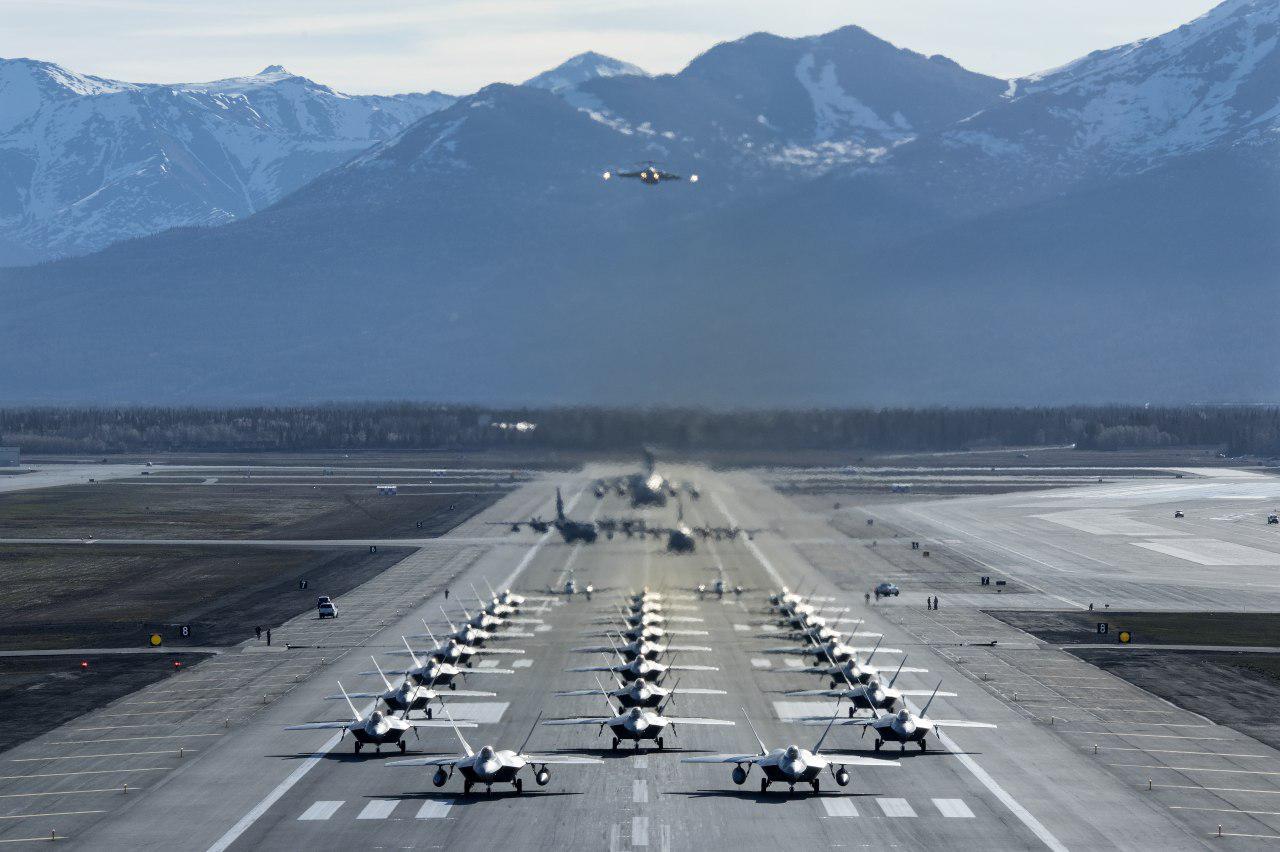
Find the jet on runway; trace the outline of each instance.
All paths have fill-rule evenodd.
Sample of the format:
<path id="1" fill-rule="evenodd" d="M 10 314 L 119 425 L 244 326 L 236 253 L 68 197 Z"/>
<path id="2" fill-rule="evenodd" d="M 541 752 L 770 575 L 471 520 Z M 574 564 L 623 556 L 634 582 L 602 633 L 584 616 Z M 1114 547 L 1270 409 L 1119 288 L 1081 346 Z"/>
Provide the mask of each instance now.
<path id="1" fill-rule="evenodd" d="M 897 742 L 905 752 L 907 743 L 916 742 L 921 752 L 927 751 L 927 735 L 946 727 L 957 727 L 995 729 L 996 724 L 964 720 L 947 720 L 926 718 L 929 707 L 936 696 L 941 685 L 941 680 L 918 715 L 904 707 L 896 713 L 882 715 L 878 707 L 872 706 L 873 718 L 841 719 L 835 724 L 862 727 L 864 736 L 868 728 L 876 733 L 875 750 L 879 751 L 885 742 Z M 817 719 L 804 720 L 804 724 L 819 724 Z"/>
<path id="2" fill-rule="evenodd" d="M 809 783 L 816 794 L 820 791 L 820 776 L 824 770 L 829 770 L 838 785 L 844 788 L 850 781 L 849 767 L 899 767 L 896 762 L 853 755 L 837 754 L 821 755 L 821 748 L 839 712 L 839 703 L 836 712 L 827 723 L 827 729 L 810 751 L 792 743 L 785 748 L 769 749 L 760 737 L 743 708 L 742 711 L 760 747 L 759 754 L 722 755 L 682 758 L 683 763 L 723 764 L 732 763 L 736 764 L 730 778 L 739 786 L 746 782 L 751 768 L 759 767 L 763 776 L 761 780 L 761 793 L 766 792 L 771 783 L 785 783 L 793 793 L 796 784 Z"/>
<path id="3" fill-rule="evenodd" d="M 361 715 L 339 681 L 339 686 L 353 714 L 352 721 L 331 721 L 301 724 L 285 727 L 287 731 L 302 730 L 341 729 L 340 738 L 350 731 L 354 739 L 354 752 L 358 754 L 364 745 L 373 744 L 378 752 L 383 745 L 397 745 L 403 754 L 408 746 L 403 740 L 405 733 L 411 730 L 424 727 L 445 727 L 447 723 L 431 720 L 408 720 L 406 710 L 398 717 L 375 709 L 367 716 Z M 468 727 L 476 727 L 471 722 Z"/>
<path id="4" fill-rule="evenodd" d="M 616 751 L 621 741 L 633 740 L 638 750 L 643 740 L 653 740 L 660 751 L 664 748 L 663 732 L 669 729 L 675 735 L 675 725 L 716 726 L 734 726 L 733 721 L 693 717 L 666 717 L 662 712 L 676 691 L 673 687 L 666 702 L 654 711 L 637 706 L 621 711 L 615 708 L 609 695 L 597 678 L 598 692 L 605 700 L 611 716 L 548 720 L 541 724 L 552 726 L 575 725 L 599 725 L 601 735 L 607 725 L 613 733 L 611 749 Z"/>
<path id="5" fill-rule="evenodd" d="M 446 706 L 445 711 L 463 748 L 463 755 L 391 761 L 388 766 L 401 767 L 436 766 L 432 781 L 434 786 L 443 788 L 456 770 L 463 778 L 463 796 L 468 795 L 474 785 L 484 785 L 489 792 L 495 783 L 512 784 L 517 793 L 523 793 L 523 783 L 519 775 L 526 766 L 530 767 L 535 781 L 539 786 L 545 786 L 550 780 L 549 765 L 581 765 L 602 763 L 599 759 L 582 756 L 529 754 L 524 751 L 541 717 L 536 720 L 524 742 L 517 751 L 501 750 L 487 744 L 478 751 L 473 751 L 458 728 L 462 726 L 454 722 Z"/>

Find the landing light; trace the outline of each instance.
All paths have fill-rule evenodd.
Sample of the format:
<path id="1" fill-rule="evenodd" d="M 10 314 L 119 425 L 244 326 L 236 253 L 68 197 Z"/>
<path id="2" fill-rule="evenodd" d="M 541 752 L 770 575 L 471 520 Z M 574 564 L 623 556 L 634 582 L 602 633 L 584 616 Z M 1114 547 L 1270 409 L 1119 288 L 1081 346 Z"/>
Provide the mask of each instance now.
<path id="1" fill-rule="evenodd" d="M 690 176 L 690 179 L 689 179 L 691 183 L 697 183 L 699 180 L 699 176 L 696 174 Z"/>
<path id="2" fill-rule="evenodd" d="M 604 180 L 610 180 L 613 174 L 609 171 L 605 171 L 602 175 Z"/>

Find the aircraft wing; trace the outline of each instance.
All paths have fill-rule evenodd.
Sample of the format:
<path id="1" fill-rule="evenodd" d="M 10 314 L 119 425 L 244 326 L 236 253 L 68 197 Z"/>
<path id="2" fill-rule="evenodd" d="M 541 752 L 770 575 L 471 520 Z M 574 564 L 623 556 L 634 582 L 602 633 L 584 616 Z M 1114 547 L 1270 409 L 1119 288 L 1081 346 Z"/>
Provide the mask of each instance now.
<path id="1" fill-rule="evenodd" d="M 800 690 L 798 691 L 789 691 L 784 694 L 788 696 L 801 697 L 845 697 L 847 690 Z"/>
<path id="2" fill-rule="evenodd" d="M 709 647 L 697 646 L 690 646 L 668 645 L 665 650 L 667 653 L 684 652 L 711 652 L 715 649 Z"/>
<path id="3" fill-rule="evenodd" d="M 410 673 L 406 670 L 383 670 L 381 674 L 389 675 L 406 676 Z M 363 676 L 373 676 L 380 673 L 377 671 L 362 671 L 357 674 Z M 372 697 L 379 697 L 377 696 L 369 696 Z"/>
<path id="4" fill-rule="evenodd" d="M 847 767 L 901 767 L 898 761 L 867 757 L 859 755 L 823 752 L 822 757 L 826 758 L 831 763 Z"/>
<path id="5" fill-rule="evenodd" d="M 669 670 L 678 671 L 719 671 L 719 667 L 700 665 L 685 665 L 684 664 L 667 666 Z"/>
<path id="6" fill-rule="evenodd" d="M 382 698 L 383 692 L 348 692 L 345 697 L 354 698 Z M 343 694 L 325 696 L 325 700 L 344 700 Z"/>
<path id="7" fill-rule="evenodd" d="M 933 690 L 896 690 L 901 696 L 920 697 L 927 697 L 935 694 Z M 957 697 L 957 693 L 947 692 L 936 692 L 937 697 Z M 908 668 L 903 671 L 910 671 Z"/>
<path id="8" fill-rule="evenodd" d="M 508 648 L 504 647 L 502 648 L 473 648 L 471 653 L 478 654 L 488 654 L 503 655 L 508 654 L 521 655 L 527 652 L 522 649 Z"/>
<path id="9" fill-rule="evenodd" d="M 589 646 L 585 647 L 574 648 L 570 651 L 577 653 L 602 653 L 609 654 L 615 649 L 610 646 Z"/>
<path id="10" fill-rule="evenodd" d="M 611 721 L 611 718 L 595 717 L 590 718 L 577 718 L 546 720 L 542 721 L 541 724 L 551 726 L 578 725 L 598 725 L 605 724 Z"/>
<path id="11" fill-rule="evenodd" d="M 404 767 L 431 766 L 452 766 L 465 759 L 463 755 L 428 758 L 416 758 L 403 760 L 391 761 L 386 764 L 388 766 Z"/>
<path id="12" fill-rule="evenodd" d="M 906 673 L 928 673 L 928 669 L 919 668 L 915 667 L 905 667 L 905 666 L 900 669 L 901 672 Z M 894 671 L 898 671 L 900 670 L 894 667 Z"/>
<path id="13" fill-rule="evenodd" d="M 764 649 L 761 653 L 772 654 L 817 655 L 822 649 L 812 646 L 803 647 L 797 646 L 792 647 Z"/>
<path id="14" fill-rule="evenodd" d="M 828 666 L 818 666 L 814 667 L 805 667 L 774 670 L 778 673 L 812 673 L 836 676 L 840 673 L 838 670 Z"/>
<path id="15" fill-rule="evenodd" d="M 432 719 L 430 720 L 406 720 L 411 727 L 418 728 L 447 728 L 455 726 L 459 728 L 473 728 L 477 727 L 477 723 L 472 721 L 461 721 L 453 722 L 446 720 L 440 720 Z"/>
<path id="16" fill-rule="evenodd" d="M 792 719 L 788 721 L 797 722 L 806 725 L 826 725 L 830 724 L 844 726 L 859 726 L 863 727 L 872 725 L 878 720 L 875 718 L 861 718 L 845 719 L 837 718 L 833 720 L 828 716 L 820 717 L 807 717 L 799 719 Z"/>
<path id="17" fill-rule="evenodd" d="M 723 690 L 700 688 L 686 688 L 680 687 L 677 692 L 682 695 L 694 694 L 703 695 L 725 695 L 728 693 Z"/>
<path id="18" fill-rule="evenodd" d="M 463 690 L 450 690 L 448 693 L 451 698 L 462 697 L 470 698 L 489 697 L 497 697 L 496 693 L 485 691 Z"/>
<path id="19" fill-rule="evenodd" d="M 765 755 L 757 754 L 741 755 L 722 754 L 707 756 L 682 758 L 680 762 L 687 763 L 718 764 L 725 763 L 734 763 L 738 764 L 749 763 L 755 763 L 762 759 Z"/>
<path id="20" fill-rule="evenodd" d="M 516 673 L 511 669 L 489 668 L 474 668 L 472 669 L 465 669 L 460 673 L 465 676 L 469 676 L 477 674 L 497 674 L 508 675 Z"/>
<path id="21" fill-rule="evenodd" d="M 613 672 L 616 670 L 612 667 L 602 666 L 596 666 L 592 667 L 578 667 L 565 669 L 566 672 Z"/>
<path id="22" fill-rule="evenodd" d="M 735 721 L 693 717 L 666 717 L 672 724 L 687 725 L 710 726 L 735 726 Z"/>
<path id="23" fill-rule="evenodd" d="M 553 693 L 554 695 L 563 697 L 580 696 L 598 696 L 601 694 L 599 689 L 583 689 L 581 690 L 559 691 Z"/>
<path id="24" fill-rule="evenodd" d="M 284 730 L 310 730 L 333 729 L 344 729 L 356 723 L 341 721 L 334 721 L 330 722 L 324 722 L 310 723 L 288 726 Z"/>
<path id="25" fill-rule="evenodd" d="M 564 765 L 590 765 L 603 763 L 601 759 L 582 756 L 564 755 L 522 754 L 519 756 L 529 763 L 533 764 Z"/>
<path id="26" fill-rule="evenodd" d="M 901 649 L 881 647 L 877 648 L 873 647 L 855 646 L 846 646 L 845 650 L 863 654 L 869 654 L 873 652 L 880 654 L 901 654 L 905 652 Z"/>
<path id="27" fill-rule="evenodd" d="M 994 729 L 998 726 L 992 723 L 988 723 L 964 720 L 949 720 L 929 719 L 935 728 L 946 726 L 947 727 L 976 728 Z"/>
<path id="28" fill-rule="evenodd" d="M 494 635 L 486 638 L 485 641 L 493 641 L 511 638 L 536 638 L 534 634 L 530 632 L 504 631 L 500 634 Z"/>
<path id="29" fill-rule="evenodd" d="M 543 619 L 535 618 L 515 617 L 504 620 L 508 624 L 531 625 L 539 625 L 545 623 Z"/>

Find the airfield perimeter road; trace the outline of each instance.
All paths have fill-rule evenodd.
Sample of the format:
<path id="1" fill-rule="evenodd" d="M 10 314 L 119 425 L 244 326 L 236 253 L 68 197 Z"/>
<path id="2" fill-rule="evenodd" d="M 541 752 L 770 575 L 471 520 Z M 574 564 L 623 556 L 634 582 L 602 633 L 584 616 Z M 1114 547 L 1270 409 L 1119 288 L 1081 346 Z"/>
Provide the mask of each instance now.
<path id="1" fill-rule="evenodd" d="M 672 472 L 698 480 L 704 496 L 688 508 L 692 521 L 772 528 L 752 540 L 703 544 L 694 556 L 667 556 L 656 542 L 616 540 L 569 548 L 552 535 L 511 534 L 484 522 L 549 512 L 553 478 L 530 481 L 445 537 L 338 600 L 342 618 L 322 623 L 305 614 L 276 629 L 274 648 L 238 647 L 51 732 L 32 728 L 32 741 L 0 757 L 0 843 L 58 839 L 85 849 L 755 849 L 844 847 L 922 849 L 1134 849 L 1273 848 L 1280 839 L 1280 754 L 1241 734 L 1176 708 L 981 613 L 978 606 L 1062 608 L 1110 587 L 1115 605 L 1148 601 L 1137 580 L 1115 575 L 1130 550 L 1159 564 L 1166 607 L 1182 595 L 1176 572 L 1210 598 L 1242 606 L 1254 591 L 1243 585 L 1211 585 L 1174 556 L 1093 533 L 1048 521 L 1083 542 L 1099 537 L 1076 567 L 1063 549 L 1018 555 L 1044 506 L 1069 498 L 1071 512 L 1094 499 L 1087 490 L 929 503 L 953 508 L 929 542 L 932 578 L 953 574 L 937 614 L 922 606 L 928 588 L 911 582 L 922 557 L 906 540 L 929 525 L 922 503 L 885 508 L 881 521 L 904 535 L 875 541 L 848 536 L 747 473 Z M 498 698 L 456 700 L 453 712 L 482 723 L 465 734 L 473 746 L 519 747 L 535 718 L 599 714 L 601 699 L 552 697 L 552 691 L 590 687 L 593 676 L 563 670 L 601 660 L 569 649 L 595 643 L 618 592 L 645 585 L 684 595 L 711 635 L 683 640 L 717 648 L 681 661 L 716 665 L 719 672 L 685 674 L 682 685 L 725 689 L 728 696 L 681 696 L 670 713 L 732 719 L 737 727 L 680 729 L 668 752 L 611 752 L 592 727 L 539 727 L 528 749 L 598 754 L 604 765 L 554 768 L 550 786 L 460 797 L 457 777 L 438 791 L 428 769 L 388 768 L 398 751 L 356 757 L 326 731 L 284 732 L 286 724 L 344 717 L 343 704 L 323 699 L 338 687 L 374 689 L 369 654 L 394 665 L 402 634 L 422 633 L 420 616 L 439 624 L 445 584 L 465 604 L 483 577 L 531 596 L 561 585 L 570 571 L 598 589 L 593 601 L 555 597 L 525 613 L 546 622 L 512 644 L 528 653 L 492 657 L 515 674 L 472 677 L 465 687 L 497 691 Z M 825 777 L 822 793 L 759 792 L 756 773 L 742 788 L 731 784 L 728 767 L 681 764 L 680 755 L 755 750 L 738 708 L 745 707 L 769 745 L 813 744 L 822 730 L 785 721 L 796 715 L 829 713 L 830 703 L 790 700 L 781 692 L 826 685 L 764 649 L 792 643 L 763 631 L 765 591 L 782 583 L 834 597 L 930 674 L 903 675 L 899 686 L 930 689 L 940 677 L 957 698 L 936 700 L 931 716 L 994 721 L 998 731 L 955 729 L 943 739 L 949 751 L 905 752 L 896 768 L 857 771 L 843 790 Z M 630 513 L 615 496 L 599 502 L 583 488 L 592 472 L 560 477 L 575 516 Z M 697 600 L 688 590 L 714 579 L 717 564 L 748 591 L 739 598 Z M 983 570 L 1016 578 L 1020 592 L 964 595 Z M 448 730 L 426 730 L 409 753 L 454 753 L 458 743 Z M 903 598 L 864 608 L 861 592 L 885 577 L 904 585 Z M 871 749 L 847 727 L 833 732 L 828 749 Z M 1222 554 L 1206 529 L 1187 525 L 1199 554 Z M 1230 502 L 1205 492 L 1174 498 L 1218 512 Z M 1153 520 L 1132 529 L 1159 545 Z M 1114 517 L 1104 484 L 1098 492 L 1105 516 Z M 1262 581 L 1261 571 L 1246 568 L 1241 584 Z M 673 508 L 650 514 L 671 523 Z M 1135 501 L 1134 512 L 1161 500 Z"/>

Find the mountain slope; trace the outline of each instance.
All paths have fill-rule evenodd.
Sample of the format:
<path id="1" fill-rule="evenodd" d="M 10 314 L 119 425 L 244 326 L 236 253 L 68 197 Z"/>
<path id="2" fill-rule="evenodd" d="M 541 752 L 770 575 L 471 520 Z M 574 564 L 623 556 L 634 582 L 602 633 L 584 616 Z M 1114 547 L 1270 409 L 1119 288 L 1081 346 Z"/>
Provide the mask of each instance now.
<path id="1" fill-rule="evenodd" d="M 36 269 L 0 271 L 0 295 L 23 310 L 0 315 L 0 358 L 14 378 L 0 387 L 6 401 L 225 401 L 403 397 L 522 402 L 761 404 L 1024 403 L 1134 399 L 1169 402 L 1274 399 L 1280 387 L 1268 366 L 1279 356 L 1271 282 L 1280 263 L 1280 157 L 1267 132 L 1249 135 L 1280 88 L 1262 60 L 1231 85 L 1258 103 L 1246 117 L 1239 95 L 1230 96 L 1230 128 L 1212 132 L 1209 144 L 1184 147 L 1182 124 L 1151 122 L 1154 99 L 1128 101 L 1109 83 L 1079 93 L 1047 74 L 1008 101 L 985 79 L 845 30 L 810 40 L 756 36 L 714 49 L 677 76 L 592 78 L 565 89 L 494 85 L 436 112 L 258 213 L 222 228 L 179 229 Z M 1159 75 L 1196 91 L 1213 89 L 1240 54 L 1237 30 L 1213 15 L 1189 25 L 1178 44 L 1201 45 L 1190 52 L 1167 49 Z M 1095 102 L 1129 110 L 1146 131 L 1140 156 L 1116 139 L 1092 154 L 1084 142 Z M 654 187 L 598 179 L 602 166 L 660 155 L 677 171 L 693 164 L 705 180 Z M 819 147 L 822 136 L 847 147 L 831 162 L 777 160 L 781 146 Z M 805 84 L 831 77 L 844 95 L 815 99 Z M 844 157 L 857 146 L 892 144 L 891 155 Z M 959 116 L 963 90 L 989 106 Z M 955 136 L 984 127 L 1001 146 Z M 1251 43 L 1266 44 L 1266 28 L 1248 21 Z M 1068 71 L 1078 80 L 1102 80 L 1078 63 Z M 1146 56 L 1149 42 L 1110 55 Z M 1218 13 L 1228 13 L 1258 5 L 1231 0 Z M 1155 62 L 1131 66 L 1147 80 Z"/>
<path id="2" fill-rule="evenodd" d="M 347 96 L 273 66 L 256 75 L 203 84 L 139 85 L 74 74 L 51 63 L 0 59 L 0 253 L 6 244 L 17 247 L 0 255 L 0 263 L 86 252 L 122 239 L 141 236 L 176 226 L 218 224 L 253 213 L 377 141 L 387 139 L 417 119 L 453 101 L 439 93 L 390 97 Z"/>

